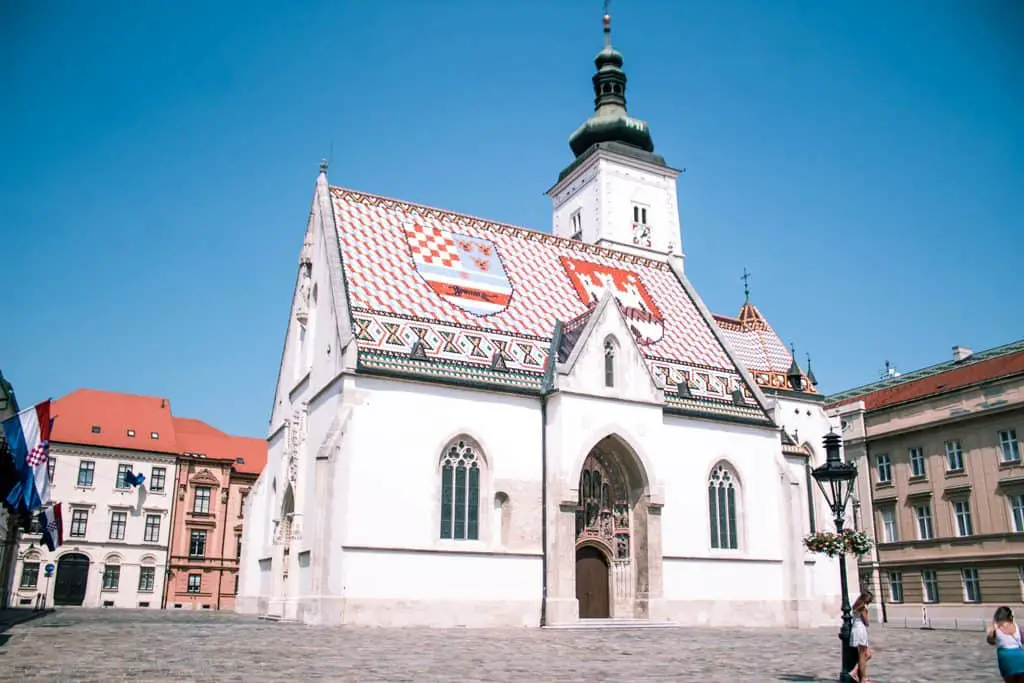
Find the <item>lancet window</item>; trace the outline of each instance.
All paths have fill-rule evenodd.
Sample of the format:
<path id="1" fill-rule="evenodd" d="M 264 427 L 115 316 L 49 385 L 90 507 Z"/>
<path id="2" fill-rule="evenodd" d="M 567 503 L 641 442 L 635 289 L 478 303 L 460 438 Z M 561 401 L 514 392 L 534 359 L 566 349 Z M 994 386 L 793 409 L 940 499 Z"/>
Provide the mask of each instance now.
<path id="1" fill-rule="evenodd" d="M 718 549 L 738 549 L 737 499 L 737 485 L 735 475 L 727 465 L 719 464 L 712 470 L 708 484 L 708 497 L 710 528 L 711 547 Z"/>
<path id="2" fill-rule="evenodd" d="M 448 447 L 443 454 L 441 461 L 441 500 L 440 535 L 441 539 L 474 540 L 479 539 L 479 509 L 481 461 L 476 449 L 468 440 L 460 439 Z"/>

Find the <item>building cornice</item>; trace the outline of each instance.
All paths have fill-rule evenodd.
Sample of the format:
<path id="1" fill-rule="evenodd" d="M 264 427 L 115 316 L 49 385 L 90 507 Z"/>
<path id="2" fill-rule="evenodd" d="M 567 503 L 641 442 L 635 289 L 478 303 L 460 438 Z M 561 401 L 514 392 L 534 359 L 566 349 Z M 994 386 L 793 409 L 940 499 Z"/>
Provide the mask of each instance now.
<path id="1" fill-rule="evenodd" d="M 51 442 L 51 453 L 56 457 L 63 455 L 75 455 L 96 458 L 103 458 L 117 460 L 131 459 L 146 462 L 175 464 L 179 458 L 178 454 L 138 450 L 120 449 L 111 447 Z"/>

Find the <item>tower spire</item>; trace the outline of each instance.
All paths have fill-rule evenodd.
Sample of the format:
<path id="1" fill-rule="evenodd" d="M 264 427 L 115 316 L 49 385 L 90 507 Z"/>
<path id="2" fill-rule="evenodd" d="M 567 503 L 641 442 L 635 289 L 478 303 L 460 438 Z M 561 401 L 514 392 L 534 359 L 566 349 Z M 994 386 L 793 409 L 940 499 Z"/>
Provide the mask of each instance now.
<path id="1" fill-rule="evenodd" d="M 594 114 L 570 138 L 570 147 L 578 158 L 592 146 L 599 143 L 622 143 L 652 154 L 655 149 L 646 122 L 628 116 L 626 108 L 626 75 L 622 68 L 624 56 L 611 45 L 611 19 L 608 0 L 605 0 L 603 19 L 604 47 L 595 57 L 596 72 L 592 78 L 594 93 Z"/>
<path id="2" fill-rule="evenodd" d="M 745 266 L 741 278 L 744 282 L 745 303 L 750 303 L 750 295 L 749 282 L 750 274 Z"/>

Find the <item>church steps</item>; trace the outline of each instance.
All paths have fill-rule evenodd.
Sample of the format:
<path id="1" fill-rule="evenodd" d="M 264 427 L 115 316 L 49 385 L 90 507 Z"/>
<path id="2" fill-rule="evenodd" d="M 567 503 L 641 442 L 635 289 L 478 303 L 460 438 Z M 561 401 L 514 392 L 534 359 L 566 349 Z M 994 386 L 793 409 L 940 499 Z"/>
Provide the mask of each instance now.
<path id="1" fill-rule="evenodd" d="M 679 624 L 668 620 L 627 618 L 585 618 L 575 623 L 543 626 L 545 630 L 590 630 L 631 629 L 672 628 L 678 628 Z"/>

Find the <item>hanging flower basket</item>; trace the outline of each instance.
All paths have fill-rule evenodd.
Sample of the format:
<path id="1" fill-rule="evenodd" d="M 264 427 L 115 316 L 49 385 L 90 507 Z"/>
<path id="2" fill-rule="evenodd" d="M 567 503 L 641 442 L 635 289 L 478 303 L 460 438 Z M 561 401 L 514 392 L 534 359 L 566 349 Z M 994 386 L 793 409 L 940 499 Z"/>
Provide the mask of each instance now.
<path id="1" fill-rule="evenodd" d="M 803 540 L 805 547 L 812 552 L 824 554 L 829 557 L 834 557 L 842 552 L 859 556 L 869 553 L 873 543 L 869 536 L 863 531 L 846 530 L 841 534 L 830 532 L 818 532 L 807 535 Z"/>
<path id="2" fill-rule="evenodd" d="M 847 553 L 859 556 L 866 554 L 871 550 L 873 543 L 872 539 L 863 531 L 846 530 L 843 534 Z"/>
<path id="3" fill-rule="evenodd" d="M 845 544 L 843 538 L 832 532 L 816 532 L 806 536 L 803 540 L 804 544 L 809 551 L 824 554 L 830 558 L 836 556 L 845 549 Z"/>

